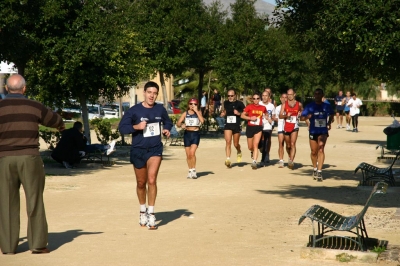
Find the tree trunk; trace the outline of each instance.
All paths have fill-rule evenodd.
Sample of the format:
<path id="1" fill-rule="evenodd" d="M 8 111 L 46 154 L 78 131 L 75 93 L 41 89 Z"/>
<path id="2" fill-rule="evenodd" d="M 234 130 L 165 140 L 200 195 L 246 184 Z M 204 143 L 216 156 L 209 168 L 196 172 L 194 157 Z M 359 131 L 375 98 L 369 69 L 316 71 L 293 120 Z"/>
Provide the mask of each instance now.
<path id="1" fill-rule="evenodd" d="M 84 134 L 86 137 L 89 143 L 91 144 L 90 132 L 90 128 L 88 116 L 88 111 L 86 99 L 85 95 L 82 92 L 79 96 L 79 100 L 81 108 L 81 112 L 84 129 Z"/>
<path id="2" fill-rule="evenodd" d="M 163 103 L 166 110 L 168 110 L 168 100 L 166 88 L 165 83 L 164 75 L 162 71 L 159 71 L 160 79 L 160 83 L 162 88 L 163 96 Z"/>

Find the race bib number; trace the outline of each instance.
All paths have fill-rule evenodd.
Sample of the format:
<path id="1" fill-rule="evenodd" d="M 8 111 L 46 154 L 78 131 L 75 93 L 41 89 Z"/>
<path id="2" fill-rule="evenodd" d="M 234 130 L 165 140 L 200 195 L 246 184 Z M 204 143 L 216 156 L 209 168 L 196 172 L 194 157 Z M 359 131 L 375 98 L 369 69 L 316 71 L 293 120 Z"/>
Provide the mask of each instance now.
<path id="1" fill-rule="evenodd" d="M 250 121 L 250 124 L 255 125 L 260 125 L 260 118 L 257 118 L 256 121 Z"/>
<path id="2" fill-rule="evenodd" d="M 160 135 L 160 127 L 159 123 L 149 123 L 151 124 L 147 124 L 146 127 L 143 132 L 143 136 L 146 137 L 152 137 Z"/>
<path id="3" fill-rule="evenodd" d="M 287 118 L 286 121 L 286 122 L 291 123 L 296 123 L 297 121 L 297 116 L 291 116 Z"/>
<path id="4" fill-rule="evenodd" d="M 342 104 L 342 102 L 340 101 L 336 103 L 338 104 L 336 105 L 341 106 Z"/>
<path id="5" fill-rule="evenodd" d="M 326 119 L 315 119 L 315 127 L 326 127 Z"/>
<path id="6" fill-rule="evenodd" d="M 200 123 L 198 118 L 185 118 L 185 125 L 188 126 L 199 126 Z"/>
<path id="7" fill-rule="evenodd" d="M 236 123 L 236 116 L 227 116 L 227 123 Z"/>

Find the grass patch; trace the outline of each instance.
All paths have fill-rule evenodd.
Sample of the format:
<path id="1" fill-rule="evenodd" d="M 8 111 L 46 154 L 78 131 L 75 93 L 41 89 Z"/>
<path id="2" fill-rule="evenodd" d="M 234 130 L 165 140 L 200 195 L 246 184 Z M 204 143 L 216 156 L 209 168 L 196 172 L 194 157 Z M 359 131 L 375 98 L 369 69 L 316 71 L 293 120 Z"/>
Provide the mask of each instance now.
<path id="1" fill-rule="evenodd" d="M 342 253 L 337 255 L 336 256 L 336 260 L 340 262 L 350 262 L 357 258 L 356 256 L 353 256 L 346 253 Z"/>
<path id="2" fill-rule="evenodd" d="M 386 247 L 382 246 L 374 246 L 374 248 L 370 251 L 377 253 L 378 253 L 379 256 L 382 252 L 386 251 Z"/>

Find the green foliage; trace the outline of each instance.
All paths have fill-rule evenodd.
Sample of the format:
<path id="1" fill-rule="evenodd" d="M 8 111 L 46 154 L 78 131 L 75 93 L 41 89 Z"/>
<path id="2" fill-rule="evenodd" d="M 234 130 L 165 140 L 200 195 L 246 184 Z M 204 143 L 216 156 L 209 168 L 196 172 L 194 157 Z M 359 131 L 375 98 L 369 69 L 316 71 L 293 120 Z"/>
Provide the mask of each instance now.
<path id="1" fill-rule="evenodd" d="M 373 77 L 390 82 L 398 79 L 398 64 L 400 57 L 399 48 L 400 32 L 399 13 L 400 3 L 396 1 L 361 1 L 343 0 L 339 1 L 321 0 L 277 0 L 277 12 L 279 23 L 289 30 L 304 47 L 313 51 L 321 67 L 321 71 L 332 80 L 344 83 L 353 82 L 357 83 Z"/>
<path id="2" fill-rule="evenodd" d="M 346 253 L 343 253 L 336 255 L 336 260 L 340 262 L 349 262 L 353 261 L 358 257 L 356 256 L 350 255 Z"/>
<path id="3" fill-rule="evenodd" d="M 46 144 L 48 149 L 50 150 L 54 150 L 54 149 L 59 141 L 60 141 L 61 135 L 61 133 L 57 131 L 48 129 L 46 128 L 41 128 L 43 129 L 39 129 L 39 137 L 43 139 Z"/>
<path id="4" fill-rule="evenodd" d="M 385 251 L 386 251 L 386 247 L 384 246 L 374 246 L 374 248 L 370 251 L 377 253 L 378 253 L 378 255 Z"/>
<path id="5" fill-rule="evenodd" d="M 112 130 L 111 126 L 111 122 L 107 119 L 92 119 L 90 122 L 91 126 L 93 126 L 98 140 L 102 144 L 107 144 L 113 140 L 119 138 L 120 136 L 118 129 L 114 131 Z"/>

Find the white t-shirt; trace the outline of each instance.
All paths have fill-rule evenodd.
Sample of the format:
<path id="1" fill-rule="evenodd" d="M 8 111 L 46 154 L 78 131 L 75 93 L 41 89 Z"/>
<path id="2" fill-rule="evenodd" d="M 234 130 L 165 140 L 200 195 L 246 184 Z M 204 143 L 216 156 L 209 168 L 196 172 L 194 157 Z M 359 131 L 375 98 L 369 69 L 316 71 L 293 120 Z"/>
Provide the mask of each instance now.
<path id="1" fill-rule="evenodd" d="M 267 112 L 266 115 L 267 116 L 272 119 L 274 118 L 276 112 L 275 111 L 275 107 L 272 103 L 268 103 L 266 104 L 262 102 L 259 103 L 259 104 L 266 107 Z M 263 130 L 272 130 L 273 126 L 273 120 L 271 124 L 270 124 L 267 119 L 263 116 Z"/>
<path id="2" fill-rule="evenodd" d="M 284 131 L 284 127 L 285 119 L 279 119 L 279 115 L 282 107 L 282 105 L 278 105 L 280 106 L 277 106 L 275 110 L 276 116 L 278 119 L 278 123 L 277 130 L 278 132 L 282 132 Z"/>
<path id="3" fill-rule="evenodd" d="M 347 106 L 351 107 L 350 108 L 350 113 L 349 111 L 350 116 L 353 116 L 360 113 L 360 109 L 358 108 L 362 105 L 362 101 L 358 98 L 355 99 L 355 100 L 352 98 L 348 101 Z M 353 106 L 350 106 L 351 105 Z"/>

